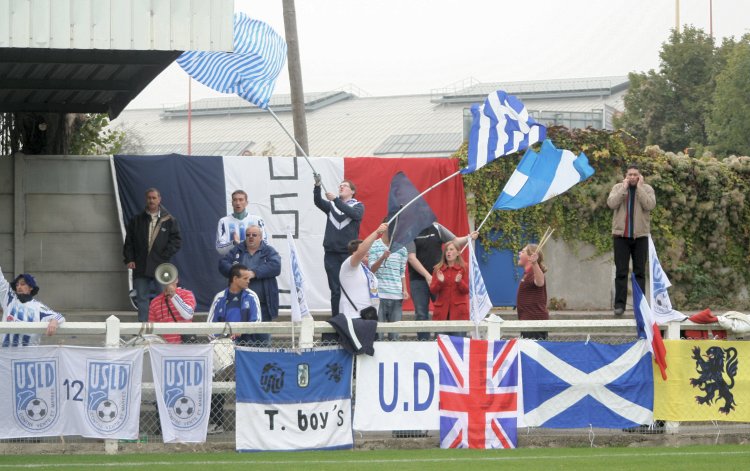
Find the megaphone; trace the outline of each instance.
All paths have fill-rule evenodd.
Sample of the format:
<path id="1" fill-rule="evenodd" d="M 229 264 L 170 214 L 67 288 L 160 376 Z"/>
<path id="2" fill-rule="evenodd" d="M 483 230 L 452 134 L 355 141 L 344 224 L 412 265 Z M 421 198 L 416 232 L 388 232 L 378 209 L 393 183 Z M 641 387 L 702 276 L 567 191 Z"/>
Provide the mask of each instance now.
<path id="1" fill-rule="evenodd" d="M 156 267 L 154 275 L 157 282 L 161 285 L 168 285 L 174 282 L 178 277 L 178 270 L 174 264 L 168 263 L 163 263 Z"/>

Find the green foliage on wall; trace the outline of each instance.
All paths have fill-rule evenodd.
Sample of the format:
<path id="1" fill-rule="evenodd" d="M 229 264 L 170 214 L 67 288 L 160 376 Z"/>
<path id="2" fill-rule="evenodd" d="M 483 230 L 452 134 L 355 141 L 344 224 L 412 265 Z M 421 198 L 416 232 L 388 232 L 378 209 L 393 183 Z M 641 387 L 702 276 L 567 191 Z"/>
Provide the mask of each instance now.
<path id="1" fill-rule="evenodd" d="M 647 183 L 654 187 L 658 204 L 652 213 L 651 232 L 662 264 L 674 286 L 669 291 L 675 309 L 726 308 L 741 309 L 747 306 L 747 287 L 750 280 L 750 206 L 745 202 L 750 196 L 750 157 L 733 157 L 723 160 L 707 157 L 696 159 L 683 154 L 665 153 L 655 146 L 641 151 L 626 133 L 595 130 L 568 130 L 559 126 L 547 129 L 547 135 L 558 148 L 585 153 L 596 172 L 591 178 L 559 196 L 542 204 L 516 211 L 493 211 L 480 232 L 485 236 L 492 231 L 501 231 L 501 237 L 492 242 L 483 237 L 483 245 L 496 249 L 510 249 L 515 253 L 527 243 L 539 239 L 549 225 L 555 229 L 555 236 L 574 245 L 579 242 L 593 244 L 599 254 L 612 252 L 611 227 L 612 211 L 606 206 L 606 198 L 615 183 L 622 181 L 626 166 L 631 162 L 639 165 Z M 521 153 L 497 160 L 464 178 L 469 209 L 477 224 L 484 219 L 520 159 Z M 468 151 L 465 144 L 454 156 L 465 166 Z"/>

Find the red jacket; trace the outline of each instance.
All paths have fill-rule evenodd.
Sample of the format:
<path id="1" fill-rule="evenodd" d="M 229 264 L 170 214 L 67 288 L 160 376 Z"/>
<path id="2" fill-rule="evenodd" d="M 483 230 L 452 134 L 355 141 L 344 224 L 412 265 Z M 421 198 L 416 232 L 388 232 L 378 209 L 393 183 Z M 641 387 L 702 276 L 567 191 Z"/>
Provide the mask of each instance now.
<path id="1" fill-rule="evenodd" d="M 434 308 L 433 315 L 433 320 L 469 320 L 469 315 L 468 278 L 466 270 L 457 265 L 451 267 L 444 265 L 439 269 L 443 274 L 445 278 L 443 282 L 440 282 L 437 276 L 437 269 L 435 270 L 430 287 L 430 292 L 438 297 L 433 304 Z M 461 279 L 458 283 L 454 280 L 459 273 L 462 275 Z"/>

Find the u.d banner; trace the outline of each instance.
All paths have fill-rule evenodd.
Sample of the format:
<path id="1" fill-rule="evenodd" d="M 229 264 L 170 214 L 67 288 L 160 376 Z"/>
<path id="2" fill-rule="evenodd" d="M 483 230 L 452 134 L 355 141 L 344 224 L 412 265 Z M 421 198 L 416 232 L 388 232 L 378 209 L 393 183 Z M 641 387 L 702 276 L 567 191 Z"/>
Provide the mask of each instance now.
<path id="1" fill-rule="evenodd" d="M 0 348 L 0 377 L 6 379 L 0 383 L 0 438 L 71 435 L 107 439 L 137 439 L 140 410 L 143 350 L 139 348 L 119 349 L 80 347 L 45 347 Z"/>
<path id="2" fill-rule="evenodd" d="M 435 342 L 375 342 L 375 356 L 357 356 L 357 405 L 354 418 L 354 429 L 364 431 L 416 430 L 439 430 L 438 396 L 437 392 L 438 370 L 438 350 Z"/>
<path id="3" fill-rule="evenodd" d="M 679 421 L 721 421 L 744 422 L 750 421 L 750 345 L 746 342 L 735 341 L 687 340 L 666 340 L 665 344 L 667 352 L 668 378 L 665 382 L 655 372 L 654 383 L 655 390 L 654 415 L 656 419 Z"/>
<path id="4" fill-rule="evenodd" d="M 243 347 L 236 350 L 236 449 L 241 452 L 264 451 L 338 449 L 352 448 L 351 403 L 352 356 L 340 348 L 329 348 L 306 350 L 299 353 L 280 350 L 256 349 Z"/>

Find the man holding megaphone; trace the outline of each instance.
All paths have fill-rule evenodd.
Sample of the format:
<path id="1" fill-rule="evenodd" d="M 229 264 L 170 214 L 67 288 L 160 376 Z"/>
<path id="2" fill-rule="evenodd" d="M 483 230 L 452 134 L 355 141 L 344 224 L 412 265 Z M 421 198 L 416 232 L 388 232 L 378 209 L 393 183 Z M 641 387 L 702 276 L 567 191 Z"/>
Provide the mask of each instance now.
<path id="1" fill-rule="evenodd" d="M 148 312 L 149 322 L 192 322 L 196 301 L 193 293 L 189 290 L 178 287 L 178 271 L 176 267 L 168 262 L 158 266 L 155 271 L 155 279 L 162 288 L 162 292 L 151 301 Z M 161 336 L 167 343 L 183 343 L 183 337 L 179 334 L 165 334 Z"/>

